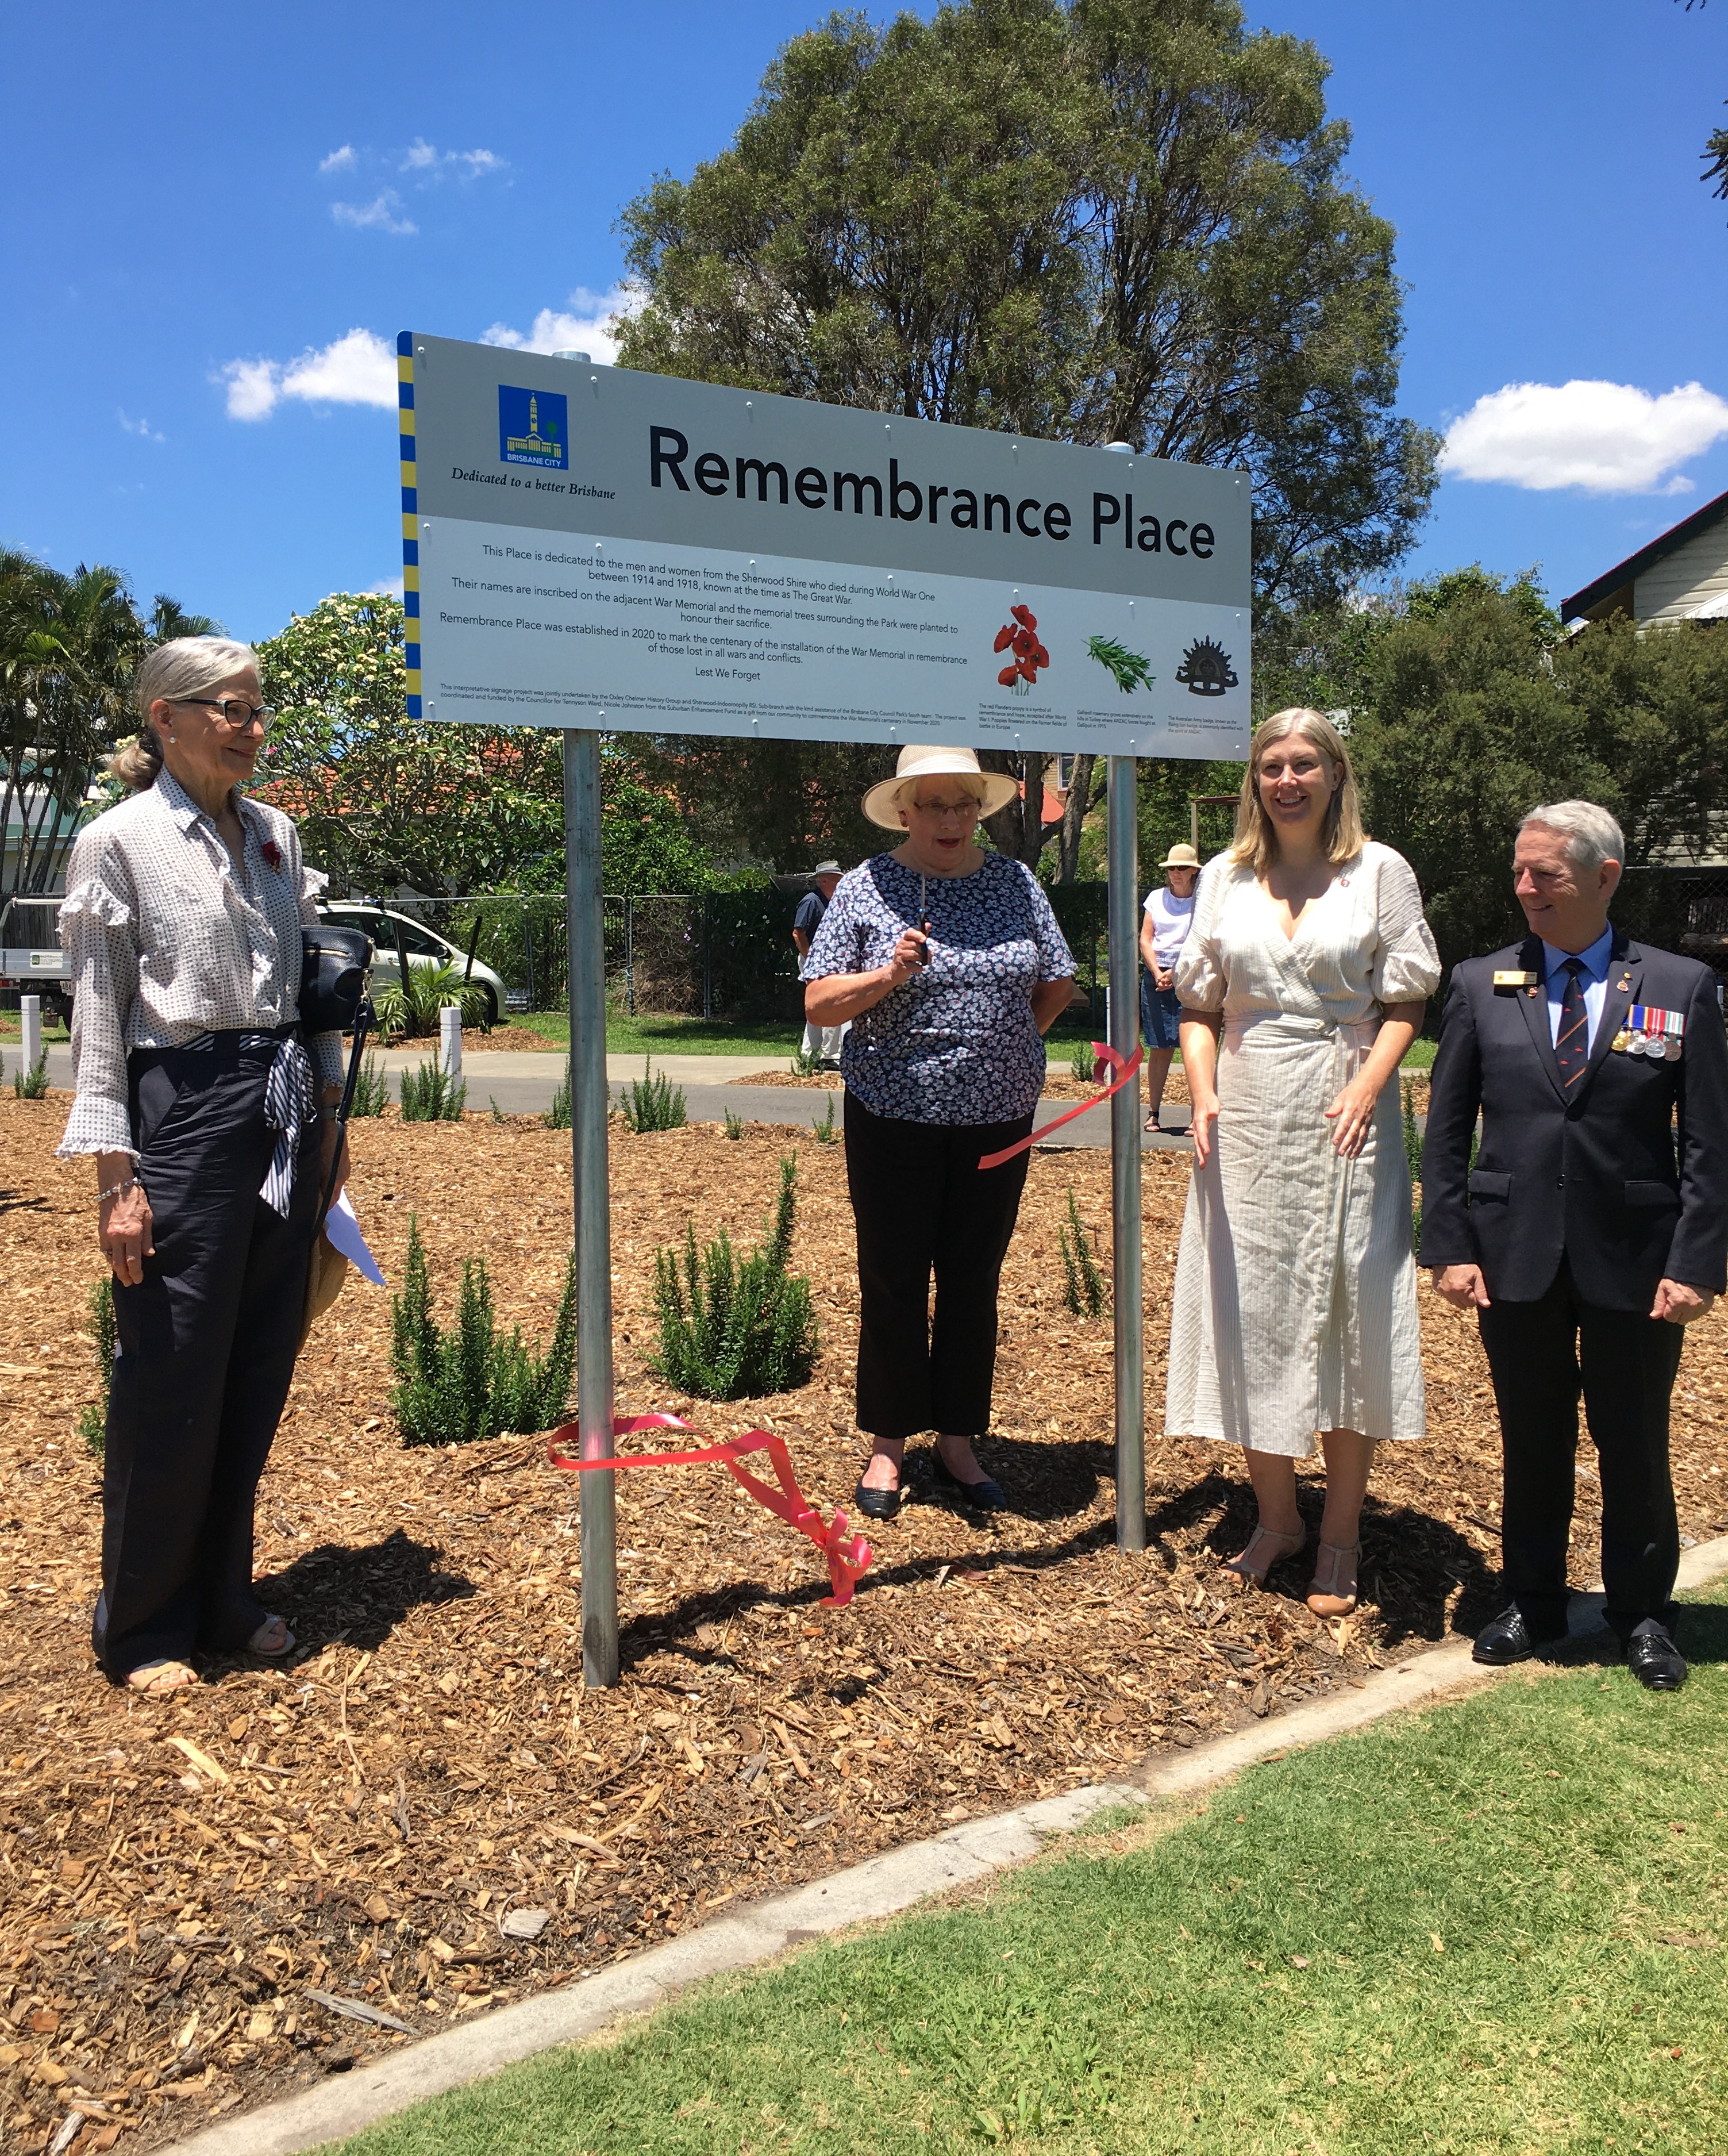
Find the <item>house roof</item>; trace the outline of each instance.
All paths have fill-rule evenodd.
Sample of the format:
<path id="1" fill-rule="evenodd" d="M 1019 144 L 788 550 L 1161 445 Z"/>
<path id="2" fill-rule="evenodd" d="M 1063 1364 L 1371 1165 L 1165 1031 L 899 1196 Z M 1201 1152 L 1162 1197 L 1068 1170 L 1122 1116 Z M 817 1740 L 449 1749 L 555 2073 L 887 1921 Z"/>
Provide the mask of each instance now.
<path id="1" fill-rule="evenodd" d="M 1673 551 L 1728 516 L 1728 492 L 1724 492 L 1560 604 L 1563 621 L 1589 614 Z"/>

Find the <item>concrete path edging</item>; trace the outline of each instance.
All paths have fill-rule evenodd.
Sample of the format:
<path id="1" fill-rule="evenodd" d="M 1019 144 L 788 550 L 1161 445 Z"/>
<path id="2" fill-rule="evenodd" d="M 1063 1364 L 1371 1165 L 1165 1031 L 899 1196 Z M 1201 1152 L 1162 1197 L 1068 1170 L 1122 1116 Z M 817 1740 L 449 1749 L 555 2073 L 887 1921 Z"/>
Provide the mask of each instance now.
<path id="1" fill-rule="evenodd" d="M 1037 1856 L 1050 1836 L 1080 1828 L 1100 1811 L 1214 1788 L 1255 1762 L 1333 1738 L 1466 1689 L 1482 1689 L 1529 1666 L 1496 1670 L 1474 1664 L 1467 1639 L 1423 1651 L 1338 1697 L 1294 1710 L 1141 1769 L 1131 1779 L 1095 1784 L 957 1825 L 944 1835 L 905 1845 L 726 1917 L 587 1978 L 423 2038 L 403 2050 L 252 2112 L 240 2113 L 172 2144 L 164 2156 L 288 2156 L 348 2137 L 423 2099 L 459 2087 L 536 2053 L 584 2039 L 630 2015 L 649 2013 L 691 1982 L 766 1963 L 801 1943 L 857 1923 L 884 1919 L 951 1888 L 972 1883 Z M 1694 1590 L 1728 1570 L 1728 1534 L 1683 1552 L 1677 1588 Z M 1584 1640 L 1602 1632 L 1600 1594 L 1573 1596 L 1569 1620 L 1572 1639 Z"/>

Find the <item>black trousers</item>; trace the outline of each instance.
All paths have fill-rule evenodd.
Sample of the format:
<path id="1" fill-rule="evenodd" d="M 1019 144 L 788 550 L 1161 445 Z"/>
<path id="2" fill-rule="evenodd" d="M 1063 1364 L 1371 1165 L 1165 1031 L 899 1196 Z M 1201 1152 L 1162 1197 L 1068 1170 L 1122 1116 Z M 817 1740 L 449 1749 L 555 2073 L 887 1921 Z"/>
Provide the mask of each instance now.
<path id="1" fill-rule="evenodd" d="M 252 1584 L 254 1499 L 293 1375 L 319 1196 L 319 1124 L 305 1127 L 287 1221 L 258 1198 L 275 1140 L 264 1121 L 264 1086 L 271 1051 L 222 1044 L 211 1051 L 139 1050 L 128 1060 L 132 1127 L 153 1217 L 155 1251 L 138 1286 L 114 1284 L 118 1342 L 106 1428 L 101 1594 L 92 1632 L 96 1656 L 116 1682 L 145 1661 L 240 1647 L 266 1617 Z"/>
<path id="2" fill-rule="evenodd" d="M 902 1440 L 924 1430 L 976 1437 L 988 1430 L 996 1350 L 998 1281 L 1026 1178 L 1028 1154 L 981 1173 L 978 1158 L 1028 1135 L 1031 1114 L 1008 1122 L 969 1126 L 941 1125 L 878 1116 L 849 1091 L 843 1103 L 848 1184 L 855 1219 L 860 1301 L 856 1415 L 860 1430 L 874 1436 Z M 934 1317 L 929 1303 L 932 1273 L 936 1285 Z"/>
<path id="3" fill-rule="evenodd" d="M 1683 1327 L 1638 1312 L 1586 1304 L 1566 1262 L 1545 1296 L 1534 1302 L 1495 1302 L 1479 1315 L 1493 1378 L 1504 1443 L 1503 1550 L 1506 1587 L 1534 1634 L 1555 1638 L 1566 1631 L 1567 1542 L 1574 1502 L 1578 1400 L 1582 1393 L 1589 1433 L 1597 1450 L 1602 1493 L 1602 1546 L 1607 1620 L 1623 1640 L 1644 1618 L 1668 1621 L 1679 1554 L 1678 1523 L 1669 1461 L 1669 1399 L 1683 1347 Z"/>

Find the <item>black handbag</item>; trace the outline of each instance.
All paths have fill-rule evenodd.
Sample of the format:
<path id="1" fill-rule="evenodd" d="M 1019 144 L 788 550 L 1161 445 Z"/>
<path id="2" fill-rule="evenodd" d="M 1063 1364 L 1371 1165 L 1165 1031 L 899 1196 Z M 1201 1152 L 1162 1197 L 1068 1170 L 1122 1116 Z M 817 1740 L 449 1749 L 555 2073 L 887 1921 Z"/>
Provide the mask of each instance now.
<path id="1" fill-rule="evenodd" d="M 303 962 L 299 1000 L 300 1018 L 305 1034 L 352 1031 L 366 992 L 367 973 L 374 952 L 371 938 L 360 929 L 322 923 L 315 927 L 302 927 Z"/>

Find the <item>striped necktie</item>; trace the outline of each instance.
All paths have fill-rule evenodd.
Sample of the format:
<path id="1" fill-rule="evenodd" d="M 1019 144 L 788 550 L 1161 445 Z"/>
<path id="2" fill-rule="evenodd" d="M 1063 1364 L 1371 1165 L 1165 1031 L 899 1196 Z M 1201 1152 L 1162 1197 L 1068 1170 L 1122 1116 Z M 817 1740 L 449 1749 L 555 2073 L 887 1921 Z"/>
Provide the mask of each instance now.
<path id="1" fill-rule="evenodd" d="M 1564 968 L 1567 977 L 1562 996 L 1555 1050 L 1563 1086 L 1567 1091 L 1582 1075 L 1588 1060 L 1589 1034 L 1582 981 L 1586 968 L 1582 960 L 1575 957 L 1566 960 Z"/>

